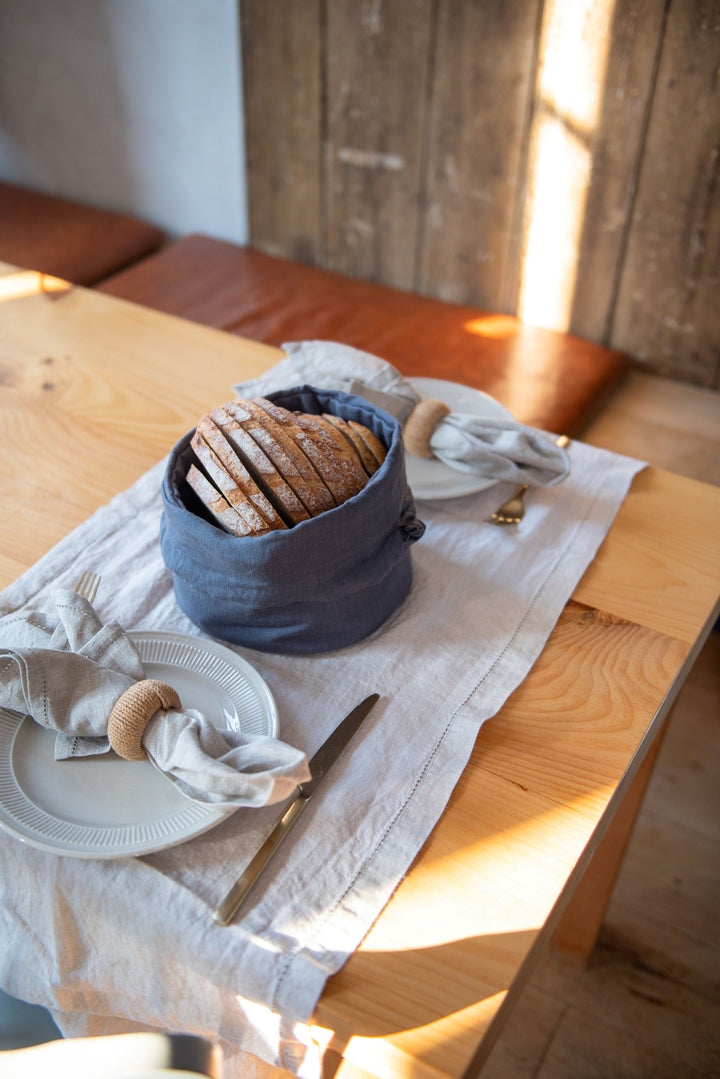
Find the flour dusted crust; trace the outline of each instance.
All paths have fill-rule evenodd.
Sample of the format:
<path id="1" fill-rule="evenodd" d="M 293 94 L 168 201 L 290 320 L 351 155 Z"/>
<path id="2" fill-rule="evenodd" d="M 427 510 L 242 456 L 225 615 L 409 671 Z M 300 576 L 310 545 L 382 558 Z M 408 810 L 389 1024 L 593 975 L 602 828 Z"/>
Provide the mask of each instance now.
<path id="1" fill-rule="evenodd" d="M 311 516 L 290 485 L 268 457 L 264 450 L 233 416 L 227 407 L 221 407 L 211 410 L 209 415 L 229 441 L 248 470 L 286 524 L 290 527 Z"/>
<path id="2" fill-rule="evenodd" d="M 260 446 L 303 503 L 309 514 L 313 516 L 332 508 L 337 504 L 325 483 L 303 451 L 275 418 L 252 400 L 234 402 L 227 407 L 232 415 Z"/>
<path id="3" fill-rule="evenodd" d="M 358 493 L 366 484 L 368 476 L 354 448 L 350 446 L 339 431 L 321 415 L 307 414 L 300 414 L 295 416 L 297 424 L 312 437 L 325 456 L 334 463 L 338 477 L 342 482 L 345 494 L 344 500 Z"/>
<path id="4" fill-rule="evenodd" d="M 193 450 L 209 479 L 233 506 L 248 503 L 255 509 L 267 528 L 280 529 L 288 527 L 252 477 L 220 430 L 208 416 L 202 418 L 191 441 Z"/>
<path id="5" fill-rule="evenodd" d="M 362 424 L 348 423 L 334 416 L 289 411 L 263 398 L 250 400 L 238 399 L 217 407 L 201 418 L 191 441 L 194 456 L 186 480 L 221 527 L 237 536 L 260 536 L 274 530 L 289 528 L 342 504 L 362 490 L 371 475 L 380 467 L 387 451 L 381 440 Z"/>
<path id="6" fill-rule="evenodd" d="M 376 459 L 359 433 L 346 421 L 340 417 L 326 413 L 323 417 L 340 432 L 354 449 L 361 461 L 368 476 L 373 475 L 379 466 Z"/>
<path id="7" fill-rule="evenodd" d="M 375 460 L 378 469 L 384 461 L 387 454 L 387 449 L 378 437 L 368 427 L 350 419 L 348 422 L 351 429 L 360 437 L 367 447 Z"/>
<path id="8" fill-rule="evenodd" d="M 337 451 L 334 439 L 328 440 L 328 436 L 316 423 L 319 417 L 308 414 L 292 413 L 263 398 L 257 398 L 257 404 L 288 431 L 290 435 L 312 463 L 330 491 L 336 504 L 340 505 L 363 488 L 366 478 L 358 467 L 358 460 L 352 459 L 349 464 Z"/>

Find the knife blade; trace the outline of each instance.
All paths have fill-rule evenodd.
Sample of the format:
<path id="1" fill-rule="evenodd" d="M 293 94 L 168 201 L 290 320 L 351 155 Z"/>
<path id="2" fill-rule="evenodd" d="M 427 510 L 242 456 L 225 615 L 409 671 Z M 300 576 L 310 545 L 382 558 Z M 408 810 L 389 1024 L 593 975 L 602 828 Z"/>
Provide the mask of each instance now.
<path id="1" fill-rule="evenodd" d="M 312 778 L 298 786 L 296 793 L 280 819 L 246 868 L 213 913 L 212 918 L 217 925 L 228 925 L 253 886 L 264 868 L 292 827 L 330 769 L 355 735 L 371 710 L 379 699 L 379 694 L 373 693 L 360 702 L 338 725 L 308 763 Z"/>

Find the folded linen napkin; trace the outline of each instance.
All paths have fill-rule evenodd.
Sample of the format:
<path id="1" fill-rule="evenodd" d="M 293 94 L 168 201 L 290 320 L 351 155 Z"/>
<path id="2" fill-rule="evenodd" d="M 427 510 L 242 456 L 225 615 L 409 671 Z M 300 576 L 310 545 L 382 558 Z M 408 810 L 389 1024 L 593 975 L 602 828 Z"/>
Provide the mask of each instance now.
<path id="1" fill-rule="evenodd" d="M 57 731 L 55 759 L 92 755 L 109 751 L 108 720 L 121 697 L 143 686 L 146 675 L 136 649 L 120 625 L 115 620 L 104 625 L 89 602 L 72 591 L 54 590 L 45 609 L 0 617 L 0 706 L 29 715 L 42 726 Z M 270 736 L 247 735 L 231 730 L 219 731 L 200 711 L 180 709 L 175 695 L 175 706 L 154 711 L 142 735 L 142 746 L 148 759 L 190 799 L 215 805 L 260 806 L 283 800 L 310 775 L 305 753 Z"/>
<path id="2" fill-rule="evenodd" d="M 303 341 L 283 344 L 287 357 L 258 379 L 236 384 L 233 389 L 240 397 L 254 397 L 304 384 L 320 389 L 340 390 L 359 395 L 394 416 L 403 425 L 406 449 L 417 456 L 434 457 L 456 470 L 499 481 L 510 481 L 540 488 L 556 484 L 566 477 L 570 468 L 568 454 L 545 435 L 512 419 L 492 419 L 452 412 L 440 402 L 424 400 L 408 381 L 389 363 L 369 353 L 331 341 Z"/>

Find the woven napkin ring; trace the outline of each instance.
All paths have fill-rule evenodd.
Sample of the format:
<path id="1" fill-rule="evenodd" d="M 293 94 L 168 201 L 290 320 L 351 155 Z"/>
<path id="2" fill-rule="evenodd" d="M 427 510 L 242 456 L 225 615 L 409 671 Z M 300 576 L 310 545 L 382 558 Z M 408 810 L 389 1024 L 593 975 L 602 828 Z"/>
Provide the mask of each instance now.
<path id="1" fill-rule="evenodd" d="M 108 736 L 111 748 L 124 759 L 138 761 L 147 759 L 147 755 L 141 741 L 143 732 L 153 715 L 160 709 L 176 709 L 180 707 L 180 700 L 175 690 L 164 682 L 153 679 L 145 679 L 134 684 L 121 694 L 113 707 L 108 720 Z"/>
<path id="2" fill-rule="evenodd" d="M 428 458 L 433 457 L 429 444 L 432 433 L 436 426 L 451 410 L 444 402 L 434 399 L 422 399 L 413 409 L 403 429 L 403 437 L 405 446 L 408 452 L 414 456 Z"/>

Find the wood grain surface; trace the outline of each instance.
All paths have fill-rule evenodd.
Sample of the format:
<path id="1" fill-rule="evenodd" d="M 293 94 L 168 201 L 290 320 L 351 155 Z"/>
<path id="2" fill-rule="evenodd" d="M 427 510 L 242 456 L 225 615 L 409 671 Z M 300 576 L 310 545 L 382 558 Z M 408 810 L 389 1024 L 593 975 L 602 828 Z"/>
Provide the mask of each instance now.
<path id="1" fill-rule="evenodd" d="M 518 177 L 522 174 L 527 132 L 527 104 L 531 93 L 539 4 L 514 0 L 503 4 L 439 4 L 432 96 L 428 121 L 426 199 L 418 239 L 420 268 L 415 286 L 423 293 L 459 303 L 475 303 L 482 297 L 482 305 L 492 311 L 514 311 L 516 286 L 513 248 L 518 200 Z"/>
<path id="2" fill-rule="evenodd" d="M 530 675 L 484 729 L 445 812 L 404 881 L 360 948 L 328 984 L 317 1009 L 317 1037 L 331 1042 L 327 1065 L 341 1077 L 405 1075 L 426 1079 L 475 1074 L 490 1050 L 533 967 L 642 764 L 698 646 L 716 614 L 720 582 L 720 490 L 649 468 L 637 478 L 598 556 L 578 588 Z M 2 469 L 0 473 L 0 584 L 8 583 L 56 541 L 162 457 L 209 407 L 229 398 L 232 382 L 258 374 L 278 358 L 277 350 L 78 288 L 49 287 L 41 278 L 4 267 L 0 287 Z M 691 495 L 693 509 L 679 513 Z"/>
<path id="3" fill-rule="evenodd" d="M 425 91 L 430 60 L 432 0 L 388 0 L 381 4 L 358 4 L 353 0 L 336 0 L 327 6 L 326 66 L 326 166 L 327 266 L 337 271 L 406 288 L 413 285 L 420 200 L 426 106 Z"/>
<path id="4" fill-rule="evenodd" d="M 16 508 L 2 520 L 0 544 L 0 583 L 7 584 L 84 519 L 162 458 L 207 409 L 233 397 L 231 386 L 240 376 L 252 377 L 277 360 L 277 350 L 249 341 L 242 348 L 228 335 L 75 287 L 48 290 L 42 274 L 15 273 L 8 266 L 0 280 L 0 297 L 31 290 L 15 299 L 0 299 L 0 427 L 3 433 L 0 483 L 3 505 Z"/>

